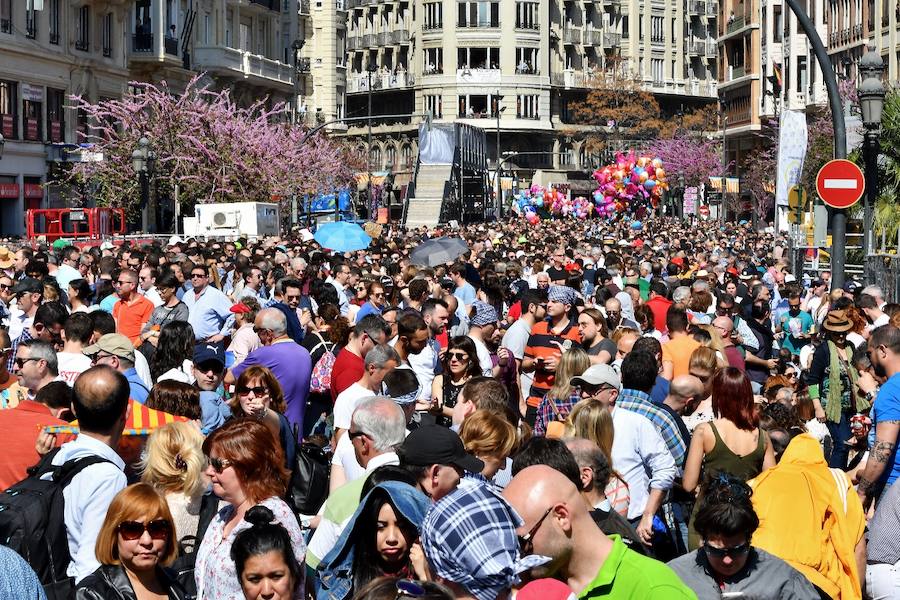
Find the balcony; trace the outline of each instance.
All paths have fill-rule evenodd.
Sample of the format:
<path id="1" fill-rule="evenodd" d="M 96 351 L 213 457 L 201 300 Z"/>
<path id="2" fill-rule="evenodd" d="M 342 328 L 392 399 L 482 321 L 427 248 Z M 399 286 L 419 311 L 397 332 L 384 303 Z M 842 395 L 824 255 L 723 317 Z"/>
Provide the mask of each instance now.
<path id="1" fill-rule="evenodd" d="M 391 44 L 391 37 L 390 32 L 380 32 L 376 34 L 375 33 L 377 46 L 386 46 Z"/>
<path id="2" fill-rule="evenodd" d="M 584 33 L 584 46 L 603 46 L 603 31 L 587 28 Z"/>
<path id="3" fill-rule="evenodd" d="M 361 0 L 346 0 L 346 5 L 348 9 L 352 9 L 363 6 L 363 1 Z"/>
<path id="4" fill-rule="evenodd" d="M 716 42 L 708 40 L 705 44 L 704 55 L 707 58 L 717 58 L 718 54 L 718 46 Z"/>
<path id="5" fill-rule="evenodd" d="M 153 39 L 154 39 L 152 34 L 137 33 L 132 35 L 132 52 L 137 53 L 148 53 L 153 52 L 154 48 Z"/>
<path id="6" fill-rule="evenodd" d="M 392 38 L 394 44 L 404 44 L 410 42 L 410 37 L 409 32 L 405 27 L 400 29 L 396 29 L 391 32 Z"/>
<path id="7" fill-rule="evenodd" d="M 282 87 L 286 90 L 290 89 L 293 84 L 293 66 L 274 60 L 247 52 L 224 46 L 200 46 L 195 48 L 194 55 L 194 62 L 197 70 L 205 70 L 213 74 L 237 80 L 245 80 L 256 85 L 271 87 Z"/>
<path id="8" fill-rule="evenodd" d="M 704 13 L 704 8 L 703 3 L 699 0 L 688 0 L 687 5 L 687 12 L 688 16 L 699 16 Z"/>
<path id="9" fill-rule="evenodd" d="M 373 73 L 371 79 L 373 91 L 378 90 L 397 90 L 412 87 L 414 84 L 414 76 L 410 73 L 405 71 L 396 73 Z M 369 88 L 369 75 L 366 73 L 352 73 L 347 76 L 347 92 L 352 93 L 367 92 Z"/>
<path id="10" fill-rule="evenodd" d="M 169 37 L 168 36 L 164 38 L 164 47 L 165 53 L 174 56 L 178 56 L 178 39 Z"/>
<path id="11" fill-rule="evenodd" d="M 372 48 L 376 46 L 375 41 L 376 37 L 375 34 L 364 34 L 362 37 L 362 48 Z"/>
<path id="12" fill-rule="evenodd" d="M 712 1 L 708 1 L 705 6 L 705 15 L 708 17 L 718 17 L 718 2 Z"/>
<path id="13" fill-rule="evenodd" d="M 604 48 L 612 48 L 619 47 L 621 43 L 621 34 L 615 32 L 607 31 L 603 31 L 603 44 Z"/>
<path id="14" fill-rule="evenodd" d="M 684 49 L 685 53 L 689 56 L 701 56 L 705 49 L 705 42 L 703 41 L 693 40 L 689 38 L 684 40 Z"/>
<path id="15" fill-rule="evenodd" d="M 250 4 L 255 4 L 276 12 L 280 12 L 280 0 L 249 0 Z"/>
<path id="16" fill-rule="evenodd" d="M 555 73 L 551 73 L 551 84 L 554 86 L 563 87 L 566 89 L 573 89 L 586 88 L 590 87 L 591 79 L 591 75 L 572 69 L 566 69 L 561 72 Z"/>
<path id="17" fill-rule="evenodd" d="M 457 70 L 456 75 L 457 83 L 466 84 L 499 84 L 501 81 L 501 69 L 485 69 L 465 67 Z"/>
<path id="18" fill-rule="evenodd" d="M 743 77 L 747 74 L 746 70 L 744 66 L 729 66 L 729 74 L 728 81 L 733 81 Z"/>
<path id="19" fill-rule="evenodd" d="M 730 34 L 739 30 L 745 26 L 747 22 L 744 16 L 736 16 L 727 23 L 726 32 Z"/>
<path id="20" fill-rule="evenodd" d="M 298 0 L 299 13 L 302 15 L 310 15 L 310 11 L 311 9 L 310 4 L 310 0 Z"/>
<path id="21" fill-rule="evenodd" d="M 308 57 L 303 57 L 298 60 L 297 65 L 297 71 L 302 74 L 309 74 L 311 71 L 311 59 Z"/>
<path id="22" fill-rule="evenodd" d="M 572 27 L 572 28 L 567 27 L 563 29 L 563 33 L 562 38 L 564 43 L 569 44 L 581 44 L 582 38 L 582 33 L 580 29 Z"/>
<path id="23" fill-rule="evenodd" d="M 356 50 L 361 49 L 361 39 L 357 36 L 353 36 L 347 38 L 346 46 L 347 50 Z"/>

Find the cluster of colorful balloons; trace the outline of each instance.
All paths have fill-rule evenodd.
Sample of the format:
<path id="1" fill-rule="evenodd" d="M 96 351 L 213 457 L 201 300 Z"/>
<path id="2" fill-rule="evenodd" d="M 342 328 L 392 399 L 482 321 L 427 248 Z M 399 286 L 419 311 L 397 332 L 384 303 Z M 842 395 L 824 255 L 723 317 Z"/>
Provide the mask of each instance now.
<path id="1" fill-rule="evenodd" d="M 593 193 L 593 199 L 599 215 L 607 218 L 624 214 L 637 214 L 639 209 L 646 206 L 648 202 L 654 208 L 658 205 L 662 192 L 669 188 L 661 159 L 647 156 L 638 156 L 633 150 L 626 154 L 618 153 L 615 163 L 596 170 L 593 175 L 599 186 Z"/>
<path id="2" fill-rule="evenodd" d="M 593 214 L 595 207 L 586 197 L 577 197 L 573 199 L 567 194 L 553 188 L 548 189 L 536 184 L 527 189 L 520 191 L 513 201 L 513 208 L 531 224 L 537 224 L 541 218 L 572 218 L 584 219 Z"/>

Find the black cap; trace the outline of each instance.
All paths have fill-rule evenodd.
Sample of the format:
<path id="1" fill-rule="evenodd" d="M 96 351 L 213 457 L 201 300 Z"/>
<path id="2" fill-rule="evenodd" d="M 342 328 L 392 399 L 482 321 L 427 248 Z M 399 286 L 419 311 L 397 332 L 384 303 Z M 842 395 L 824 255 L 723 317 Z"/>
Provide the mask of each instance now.
<path id="1" fill-rule="evenodd" d="M 419 466 L 428 466 L 436 464 L 456 466 L 472 473 L 480 473 L 484 468 L 484 464 L 481 460 L 466 452 L 461 439 L 456 433 L 445 427 L 437 425 L 427 425 L 411 432 L 406 438 L 400 449 L 401 463 Z"/>
<path id="2" fill-rule="evenodd" d="M 759 272 L 755 267 L 748 266 L 742 270 L 740 278 L 743 279 L 750 279 L 755 278 L 760 276 Z"/>
<path id="3" fill-rule="evenodd" d="M 44 289 L 43 284 L 35 278 L 25 277 L 16 284 L 13 289 L 13 293 L 17 295 L 25 293 L 43 293 Z"/>

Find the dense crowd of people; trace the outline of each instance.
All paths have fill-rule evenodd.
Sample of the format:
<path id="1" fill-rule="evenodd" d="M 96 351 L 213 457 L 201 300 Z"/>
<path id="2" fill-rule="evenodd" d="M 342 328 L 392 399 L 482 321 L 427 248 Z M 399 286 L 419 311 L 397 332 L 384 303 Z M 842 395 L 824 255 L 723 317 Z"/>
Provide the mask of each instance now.
<path id="1" fill-rule="evenodd" d="M 785 239 L 772 231 L 656 219 L 639 228 L 597 221 L 531 226 L 514 222 L 414 230 L 389 227 L 364 250 L 340 253 L 294 237 L 223 240 L 170 239 L 79 245 L 12 242 L 0 248 L 0 487 L 0 598 L 322 599 L 669 598 L 900 598 L 900 460 L 900 305 L 886 302 L 883 290 L 851 281 L 837 289 L 827 271 L 791 273 Z M 411 261 L 439 236 L 461 237 L 469 248 L 453 260 Z"/>

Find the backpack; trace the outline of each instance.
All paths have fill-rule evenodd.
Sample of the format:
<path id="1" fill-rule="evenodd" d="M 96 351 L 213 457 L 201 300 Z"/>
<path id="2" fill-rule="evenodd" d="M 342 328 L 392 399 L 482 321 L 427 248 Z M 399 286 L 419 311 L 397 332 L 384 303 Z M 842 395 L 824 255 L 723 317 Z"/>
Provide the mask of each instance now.
<path id="1" fill-rule="evenodd" d="M 74 593 L 74 581 L 65 573 L 71 561 L 64 518 L 64 489 L 78 473 L 88 466 L 109 461 L 99 456 L 90 456 L 70 460 L 61 465 L 55 466 L 51 462 L 58 452 L 58 448 L 44 456 L 38 464 L 28 469 L 28 476 L 0 494 L 0 544 L 6 546 L 20 554 L 36 573 L 49 600 L 68 600 Z M 53 472 L 53 477 L 47 480 L 40 479 L 42 475 Z"/>
<path id="2" fill-rule="evenodd" d="M 331 385 L 331 374 L 336 358 L 333 352 L 334 344 L 326 341 L 318 333 L 316 334 L 321 341 L 309 352 L 312 356 L 320 346 L 324 346 L 326 349 L 314 366 L 311 373 L 310 386 L 310 391 L 316 393 L 329 393 Z"/>
<path id="3" fill-rule="evenodd" d="M 315 444 L 305 442 L 298 444 L 287 493 L 287 502 L 297 515 L 315 515 L 328 497 L 331 462 L 331 455 Z M 295 439 L 299 439 L 299 432 L 295 425 Z"/>

